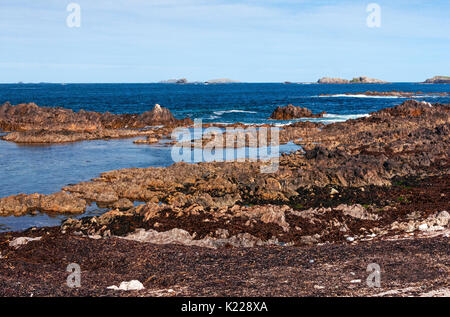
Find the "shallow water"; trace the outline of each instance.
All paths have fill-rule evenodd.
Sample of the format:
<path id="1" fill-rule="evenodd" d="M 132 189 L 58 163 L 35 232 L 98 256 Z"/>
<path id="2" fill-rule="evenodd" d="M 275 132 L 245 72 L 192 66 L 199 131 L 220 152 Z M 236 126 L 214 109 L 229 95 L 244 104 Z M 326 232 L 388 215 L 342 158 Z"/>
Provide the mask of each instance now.
<path id="1" fill-rule="evenodd" d="M 0 179 L 0 198 L 21 193 L 31 194 L 36 192 L 44 194 L 48 194 L 59 191 L 63 186 L 89 180 L 98 176 L 102 172 L 119 169 L 136 167 L 140 168 L 169 166 L 174 163 L 172 156 L 172 147 L 158 144 L 134 144 L 132 139 L 104 140 L 96 140 L 54 145 L 19 145 L 10 142 L 0 141 L 0 168 L 2 177 Z M 66 216 L 62 215 L 52 216 L 38 214 L 33 216 L 15 217 L 0 217 L 0 231 L 19 230 L 34 226 L 45 226 L 58 225 Z M 239 158 L 256 158 L 254 149 L 245 148 L 243 153 L 239 150 L 225 150 L 224 158 L 234 157 Z M 291 142 L 279 147 L 280 154 L 297 150 L 301 148 Z M 79 217 L 103 213 L 105 209 L 98 209 L 94 203 L 85 214 Z M 266 158 L 271 157 L 277 153 L 269 148 Z M 190 156 L 194 160 L 193 150 Z"/>

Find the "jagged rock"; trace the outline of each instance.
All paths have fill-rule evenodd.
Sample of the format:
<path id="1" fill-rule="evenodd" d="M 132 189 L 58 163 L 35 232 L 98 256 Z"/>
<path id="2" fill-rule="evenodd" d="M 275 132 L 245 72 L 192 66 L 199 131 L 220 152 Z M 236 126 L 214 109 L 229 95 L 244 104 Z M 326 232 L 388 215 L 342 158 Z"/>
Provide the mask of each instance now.
<path id="1" fill-rule="evenodd" d="M 321 118 L 326 113 L 324 112 L 317 114 L 313 114 L 312 111 L 306 108 L 298 107 L 294 106 L 291 104 L 287 105 L 289 106 L 282 107 L 280 106 L 276 108 L 273 112 L 270 117 L 270 119 L 277 120 L 287 120 L 301 118 Z"/>
<path id="2" fill-rule="evenodd" d="M 55 143 L 107 138 L 130 137 L 152 133 L 152 131 L 141 131 L 140 129 L 150 126 L 161 125 L 172 126 L 191 125 L 193 121 L 187 118 L 182 120 L 174 118 L 168 109 L 156 104 L 152 110 L 139 114 L 122 114 L 100 113 L 81 110 L 77 112 L 67 109 L 56 107 L 40 107 L 33 103 L 13 105 L 6 103 L 0 106 L 0 129 L 7 132 L 16 131 L 1 138 L 5 140 L 23 143 Z"/>

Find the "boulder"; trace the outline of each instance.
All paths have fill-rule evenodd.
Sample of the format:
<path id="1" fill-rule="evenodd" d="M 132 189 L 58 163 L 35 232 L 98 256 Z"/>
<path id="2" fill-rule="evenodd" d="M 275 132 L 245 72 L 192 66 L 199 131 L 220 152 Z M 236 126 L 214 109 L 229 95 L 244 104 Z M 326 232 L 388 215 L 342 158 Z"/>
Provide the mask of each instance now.
<path id="1" fill-rule="evenodd" d="M 273 112 L 270 117 L 270 119 L 277 120 L 288 120 L 300 118 L 322 118 L 325 113 L 326 112 L 322 112 L 318 114 L 313 114 L 312 111 L 306 108 L 293 106 L 292 104 L 287 105 L 289 106 L 282 107 L 280 106 L 276 108 Z"/>

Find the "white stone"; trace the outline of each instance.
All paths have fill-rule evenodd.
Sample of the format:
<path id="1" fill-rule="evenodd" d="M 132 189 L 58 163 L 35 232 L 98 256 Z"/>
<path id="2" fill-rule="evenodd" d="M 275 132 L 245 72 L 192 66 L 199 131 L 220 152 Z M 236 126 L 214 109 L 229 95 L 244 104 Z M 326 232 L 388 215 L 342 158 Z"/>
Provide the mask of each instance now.
<path id="1" fill-rule="evenodd" d="M 20 246 L 28 244 L 31 241 L 37 241 L 41 240 L 41 237 L 34 238 L 26 237 L 20 237 L 11 241 L 9 244 L 10 247 L 19 248 Z"/>
<path id="2" fill-rule="evenodd" d="M 359 279 L 354 279 L 356 280 L 351 280 L 350 283 L 356 284 L 357 283 L 361 283 L 361 280 Z"/>
<path id="3" fill-rule="evenodd" d="M 107 289 L 117 290 L 130 291 L 137 290 L 141 290 L 145 289 L 145 288 L 141 282 L 137 280 L 132 280 L 128 282 L 121 282 L 120 286 L 118 287 L 114 285 L 112 286 L 107 287 Z"/>
<path id="4" fill-rule="evenodd" d="M 352 237 L 351 237 L 347 237 L 346 240 L 350 242 L 352 242 L 356 239 Z"/>
<path id="5" fill-rule="evenodd" d="M 428 225 L 425 223 L 420 225 L 419 225 L 418 229 L 421 231 L 426 231 L 428 229 Z"/>

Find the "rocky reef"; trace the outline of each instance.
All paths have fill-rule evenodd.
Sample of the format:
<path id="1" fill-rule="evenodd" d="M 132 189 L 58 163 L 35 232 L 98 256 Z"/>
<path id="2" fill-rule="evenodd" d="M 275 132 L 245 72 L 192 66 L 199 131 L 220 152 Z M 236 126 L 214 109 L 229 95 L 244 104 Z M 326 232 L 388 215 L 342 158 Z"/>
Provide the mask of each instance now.
<path id="1" fill-rule="evenodd" d="M 293 106 L 294 105 L 290 104 L 287 106 L 283 106 L 285 107 L 280 106 L 276 108 L 273 112 L 270 117 L 270 119 L 277 120 L 288 120 L 300 118 L 322 118 L 325 113 L 326 112 L 322 112 L 318 114 L 313 114 L 312 111 L 306 108 Z"/>
<path id="2" fill-rule="evenodd" d="M 450 82 L 450 77 L 448 76 L 434 76 L 433 78 L 427 79 L 424 83 L 442 84 L 449 84 Z"/>
<path id="3" fill-rule="evenodd" d="M 75 112 L 69 109 L 48 107 L 40 107 L 33 103 L 13 105 L 6 103 L 0 106 L 0 129 L 6 132 L 13 132 L 2 137 L 5 140 L 20 143 L 55 143 L 108 138 L 133 137 L 139 135 L 146 135 L 150 133 L 143 129 L 150 126 L 162 125 L 167 128 L 192 124 L 191 119 L 176 119 L 167 108 L 164 108 L 157 104 L 151 111 L 147 111 L 141 114 L 124 114 L 100 113 L 82 110 Z"/>

